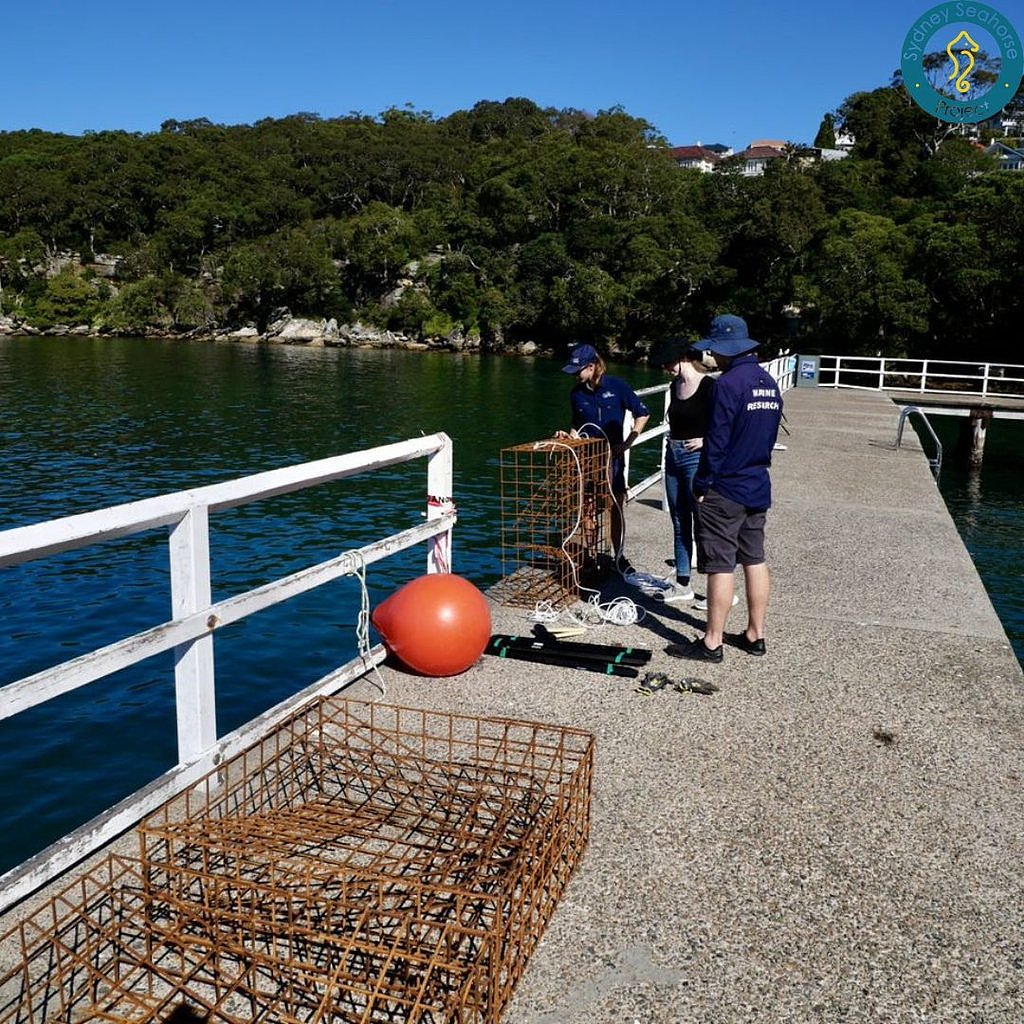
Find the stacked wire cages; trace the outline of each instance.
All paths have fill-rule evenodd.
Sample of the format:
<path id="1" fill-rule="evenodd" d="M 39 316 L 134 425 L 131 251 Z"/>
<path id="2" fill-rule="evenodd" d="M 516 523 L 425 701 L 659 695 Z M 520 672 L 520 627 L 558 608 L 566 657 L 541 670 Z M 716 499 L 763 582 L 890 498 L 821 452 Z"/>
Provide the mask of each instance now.
<path id="1" fill-rule="evenodd" d="M 502 604 L 517 607 L 534 607 L 541 601 L 564 607 L 578 600 L 581 587 L 590 587 L 606 574 L 610 564 L 606 525 L 611 506 L 610 453 L 606 439 L 571 438 L 543 440 L 502 449 L 500 457 L 502 578 L 491 593 Z"/>
<path id="2" fill-rule="evenodd" d="M 20 943 L 20 962 L 0 978 L 0 1023 L 59 1021 L 357 1022 L 497 1023 L 585 847 L 589 832 L 593 737 L 582 731 L 520 721 L 481 718 L 323 698 L 306 707 L 264 740 L 149 817 L 138 829 L 139 858 L 111 855 L 3 938 L 3 950 Z"/>

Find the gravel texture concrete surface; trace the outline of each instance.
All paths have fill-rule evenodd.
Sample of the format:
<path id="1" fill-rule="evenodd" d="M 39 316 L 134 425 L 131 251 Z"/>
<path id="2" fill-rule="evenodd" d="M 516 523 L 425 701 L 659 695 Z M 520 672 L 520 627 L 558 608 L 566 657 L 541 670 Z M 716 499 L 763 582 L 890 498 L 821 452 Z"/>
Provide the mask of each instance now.
<path id="1" fill-rule="evenodd" d="M 1024 676 L 912 433 L 894 450 L 898 409 L 883 394 L 800 389 L 785 395 L 788 430 L 773 467 L 775 502 L 768 521 L 767 551 L 773 586 L 765 658 L 728 648 L 722 665 L 696 665 L 667 656 L 666 645 L 702 635 L 703 613 L 659 604 L 616 578 L 602 596 L 633 596 L 644 616 L 635 625 L 598 625 L 580 639 L 650 648 L 652 671 L 715 682 L 720 690 L 709 696 L 663 690 L 647 697 L 634 693 L 636 680 L 486 656 L 461 676 L 429 680 L 387 665 L 382 698 L 368 676 L 345 691 L 352 698 L 582 727 L 597 737 L 591 836 L 587 851 L 503 1017 L 504 1024 L 956 1023 L 1021 1024 L 1024 1014 Z M 627 550 L 638 569 L 664 576 L 672 549 L 670 522 L 654 489 L 630 505 Z M 530 634 L 528 611 L 492 603 L 493 632 Z M 741 601 L 730 615 L 729 630 L 746 626 L 741 573 L 736 573 Z"/>
<path id="2" fill-rule="evenodd" d="M 462 676 L 426 680 L 389 667 L 384 672 L 387 702 L 559 723 L 590 729 L 597 740 L 590 846 L 504 1016 L 506 1024 L 671 1024 L 678 1022 L 1006 1022 L 1024 1021 L 1024 676 L 912 433 L 894 450 L 898 409 L 882 394 L 802 389 L 786 393 L 786 450 L 776 452 L 766 547 L 773 585 L 765 658 L 728 648 L 722 665 L 695 665 L 664 654 L 667 644 L 702 634 L 703 613 L 664 606 L 616 580 L 603 596 L 631 595 L 645 614 L 635 626 L 600 625 L 578 639 L 651 648 L 651 669 L 714 681 L 721 689 L 710 697 L 664 690 L 647 697 L 634 694 L 635 680 L 486 657 Z M 663 576 L 671 549 L 670 524 L 652 490 L 629 508 L 627 551 L 638 569 Z M 530 634 L 528 610 L 491 605 L 495 632 Z M 746 626 L 741 572 L 736 573 L 741 601 L 730 615 L 730 630 Z M 362 679 L 350 695 L 371 697 L 374 689 Z"/>

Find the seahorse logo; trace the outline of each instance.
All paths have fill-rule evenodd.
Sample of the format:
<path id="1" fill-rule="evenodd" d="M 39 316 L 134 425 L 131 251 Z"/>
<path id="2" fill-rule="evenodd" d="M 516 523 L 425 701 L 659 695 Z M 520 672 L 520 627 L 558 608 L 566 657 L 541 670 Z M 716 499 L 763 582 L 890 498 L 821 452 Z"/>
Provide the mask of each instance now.
<path id="1" fill-rule="evenodd" d="M 975 65 L 974 53 L 979 52 L 979 45 L 966 30 L 961 30 L 959 34 L 946 45 L 946 51 L 953 66 L 953 71 L 949 74 L 947 81 L 955 80 L 955 89 L 962 95 L 970 92 L 971 86 L 968 78 Z M 967 62 L 966 66 L 962 71 L 957 55 L 952 51 L 963 40 L 967 47 L 959 51 L 959 56 L 964 57 Z"/>
<path id="2" fill-rule="evenodd" d="M 1020 35 L 1003 14 L 988 6 L 987 0 L 966 0 L 954 4 L 944 1 L 923 13 L 910 27 L 904 39 L 899 72 L 909 97 L 923 110 L 942 121 L 955 124 L 975 124 L 990 120 L 1012 101 L 1024 76 L 1024 49 Z"/>

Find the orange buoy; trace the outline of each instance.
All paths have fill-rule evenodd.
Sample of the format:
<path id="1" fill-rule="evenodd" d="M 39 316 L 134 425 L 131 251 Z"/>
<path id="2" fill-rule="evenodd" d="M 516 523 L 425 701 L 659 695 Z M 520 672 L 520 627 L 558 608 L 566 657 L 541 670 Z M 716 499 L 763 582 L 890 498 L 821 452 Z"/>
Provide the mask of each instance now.
<path id="1" fill-rule="evenodd" d="M 460 576 L 442 573 L 425 575 L 407 583 L 375 608 L 370 619 L 382 637 L 389 651 L 413 671 L 429 676 L 447 676 L 459 674 L 471 666 L 483 653 L 491 635 L 491 618 L 486 599 L 474 585 Z"/>

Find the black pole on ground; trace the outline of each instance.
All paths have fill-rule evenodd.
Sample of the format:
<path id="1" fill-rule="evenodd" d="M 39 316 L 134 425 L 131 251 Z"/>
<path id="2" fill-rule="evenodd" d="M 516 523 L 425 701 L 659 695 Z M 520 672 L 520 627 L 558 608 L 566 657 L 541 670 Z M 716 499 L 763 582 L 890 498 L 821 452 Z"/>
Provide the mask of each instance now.
<path id="1" fill-rule="evenodd" d="M 649 650 L 627 647 L 621 647 L 504 634 L 497 634 L 491 637 L 488 647 L 499 648 L 509 648 L 551 653 L 587 660 L 594 660 L 619 664 L 643 665 L 650 661 L 653 653 Z"/>
<path id="2" fill-rule="evenodd" d="M 484 652 L 505 659 L 552 665 L 597 672 L 602 674 L 635 678 L 640 674 L 638 668 L 632 665 L 600 660 L 581 658 L 569 652 L 563 652 L 527 649 L 504 646 L 489 645 Z"/>

